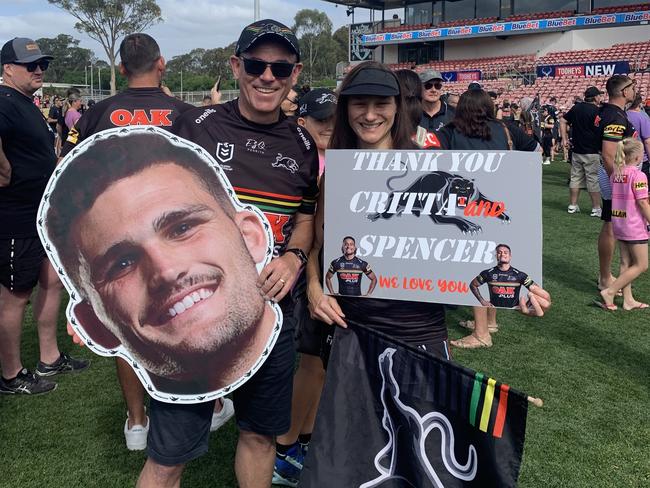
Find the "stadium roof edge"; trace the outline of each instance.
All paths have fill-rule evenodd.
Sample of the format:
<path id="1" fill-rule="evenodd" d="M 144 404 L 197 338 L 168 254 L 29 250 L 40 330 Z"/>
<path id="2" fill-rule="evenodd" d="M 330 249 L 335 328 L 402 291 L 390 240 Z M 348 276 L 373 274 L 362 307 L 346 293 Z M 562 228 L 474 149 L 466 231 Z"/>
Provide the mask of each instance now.
<path id="1" fill-rule="evenodd" d="M 389 10 L 402 8 L 408 5 L 422 3 L 422 0 L 324 0 L 324 1 L 349 7 L 373 9 L 376 10 Z M 459 0 L 446 0 L 452 2 L 461 1 Z"/>

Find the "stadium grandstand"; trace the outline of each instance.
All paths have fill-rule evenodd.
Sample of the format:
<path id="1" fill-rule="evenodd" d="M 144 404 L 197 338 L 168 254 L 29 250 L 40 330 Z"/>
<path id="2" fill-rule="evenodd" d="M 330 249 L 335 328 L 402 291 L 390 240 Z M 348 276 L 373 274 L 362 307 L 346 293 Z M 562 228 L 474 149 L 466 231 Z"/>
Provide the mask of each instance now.
<path id="1" fill-rule="evenodd" d="M 594 85 L 602 89 L 607 78 L 616 73 L 628 73 L 636 79 L 644 98 L 650 95 L 650 3 L 620 0 L 441 0 L 425 2 L 408 0 L 325 0 L 347 6 L 354 19 L 350 27 L 350 56 L 348 65 L 338 73 L 343 74 L 355 63 L 370 59 L 386 63 L 393 69 L 435 69 L 441 72 L 446 81 L 445 88 L 450 94 L 465 91 L 469 82 L 478 80 L 486 89 L 499 93 L 499 99 L 517 100 L 522 97 L 539 94 L 542 101 L 552 96 L 556 96 L 559 105 L 572 106 L 575 97 L 583 94 L 585 87 Z M 353 22 L 363 16 L 364 9 L 369 13 L 367 22 Z"/>

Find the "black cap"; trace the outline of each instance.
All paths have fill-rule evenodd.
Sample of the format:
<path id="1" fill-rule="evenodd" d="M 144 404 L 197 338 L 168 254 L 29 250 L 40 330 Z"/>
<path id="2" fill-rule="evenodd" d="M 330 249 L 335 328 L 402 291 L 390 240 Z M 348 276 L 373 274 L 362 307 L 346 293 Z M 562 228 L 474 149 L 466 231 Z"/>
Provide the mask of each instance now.
<path id="1" fill-rule="evenodd" d="M 358 71 L 347 87 L 339 93 L 342 95 L 363 95 L 386 96 L 396 96 L 400 94 L 399 84 L 395 75 L 391 72 L 375 68 L 368 68 Z"/>
<path id="2" fill-rule="evenodd" d="M 594 86 L 589 86 L 585 91 L 584 94 L 584 98 L 593 98 L 599 95 L 601 95 L 605 93 L 601 91 L 596 87 Z"/>
<path id="3" fill-rule="evenodd" d="M 238 56 L 242 53 L 251 49 L 257 42 L 263 38 L 271 38 L 285 43 L 300 61 L 300 52 L 298 40 L 293 31 L 286 26 L 272 19 L 263 19 L 255 22 L 245 27 L 241 33 L 235 49 L 235 55 Z"/>
<path id="4" fill-rule="evenodd" d="M 38 45 L 34 40 L 27 38 L 14 38 L 3 45 L 0 56 L 0 64 L 8 64 L 12 63 L 21 64 L 25 64 L 44 59 L 53 59 L 53 56 L 41 54 L 42 53 Z"/>
<path id="5" fill-rule="evenodd" d="M 319 88 L 311 90 L 301 97 L 299 101 L 299 116 L 303 117 L 307 116 L 312 117 L 318 120 L 325 120 L 334 114 L 337 102 L 336 96 L 333 91 L 325 88 Z"/>
<path id="6" fill-rule="evenodd" d="M 476 82 L 471 82 L 468 86 L 468 90 L 473 91 L 478 90 L 482 90 L 482 87 L 480 83 Z"/>

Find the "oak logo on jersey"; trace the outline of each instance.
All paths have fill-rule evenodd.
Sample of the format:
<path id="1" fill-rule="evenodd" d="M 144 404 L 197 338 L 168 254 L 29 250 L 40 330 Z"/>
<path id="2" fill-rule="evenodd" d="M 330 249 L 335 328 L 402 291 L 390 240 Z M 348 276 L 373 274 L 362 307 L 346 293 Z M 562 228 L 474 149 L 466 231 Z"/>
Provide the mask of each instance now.
<path id="1" fill-rule="evenodd" d="M 148 110 L 138 109 L 131 111 L 124 109 L 113 110 L 110 116 L 111 123 L 117 127 L 121 127 L 135 125 L 149 125 L 163 127 L 168 127 L 172 125 L 172 121 L 168 118 L 172 114 L 172 109 L 152 109 Z"/>
<path id="2" fill-rule="evenodd" d="M 216 149 L 216 157 L 221 163 L 225 163 L 233 159 L 234 153 L 234 144 L 226 142 L 218 142 Z"/>
<path id="3" fill-rule="evenodd" d="M 272 164 L 273 167 L 278 168 L 283 168 L 289 171 L 293 174 L 299 170 L 299 166 L 295 160 L 289 157 L 285 157 L 279 152 L 275 160 Z"/>

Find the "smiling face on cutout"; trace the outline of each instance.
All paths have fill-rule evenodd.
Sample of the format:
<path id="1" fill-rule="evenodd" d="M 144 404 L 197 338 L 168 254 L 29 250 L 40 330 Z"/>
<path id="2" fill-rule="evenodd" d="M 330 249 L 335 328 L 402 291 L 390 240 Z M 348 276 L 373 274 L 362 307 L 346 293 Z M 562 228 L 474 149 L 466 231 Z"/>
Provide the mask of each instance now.
<path id="1" fill-rule="evenodd" d="M 112 183 L 96 200 L 90 209 L 79 217 L 73 228 L 74 243 L 78 247 L 80 260 L 80 277 L 89 302 L 100 321 L 117 337 L 136 360 L 152 373 L 176 380 L 191 380 L 219 362 L 219 350 L 257 326 L 266 305 L 256 286 L 258 276 L 255 263 L 263 260 L 265 249 L 264 232 L 257 217 L 247 212 L 237 212 L 229 216 L 193 173 L 173 163 L 161 163 Z"/>

